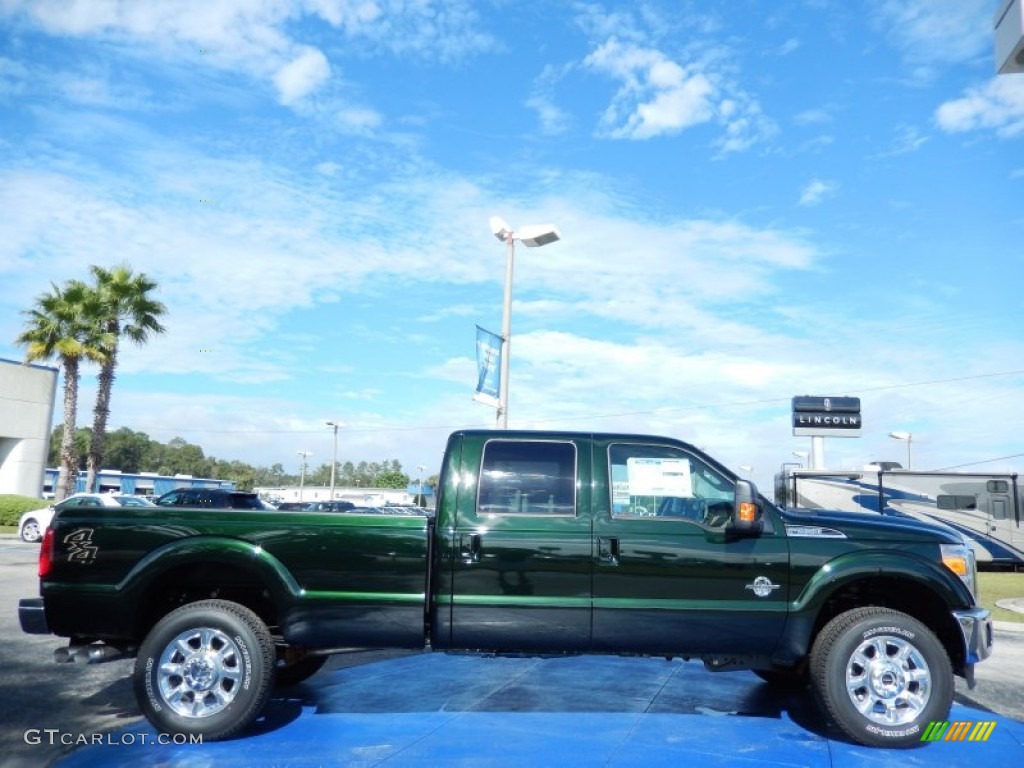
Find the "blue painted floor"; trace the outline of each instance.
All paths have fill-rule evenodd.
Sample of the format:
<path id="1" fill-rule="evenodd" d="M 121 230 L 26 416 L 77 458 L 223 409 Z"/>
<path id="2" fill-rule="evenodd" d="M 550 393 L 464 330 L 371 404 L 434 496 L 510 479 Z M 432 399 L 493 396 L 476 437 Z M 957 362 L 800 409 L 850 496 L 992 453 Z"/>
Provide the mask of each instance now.
<path id="1" fill-rule="evenodd" d="M 1024 767 L 1024 723 L 955 704 L 949 719 L 998 722 L 988 742 L 941 742 L 910 750 L 877 750 L 846 744 L 824 724 L 809 693 L 780 694 L 748 672 L 709 673 L 700 664 L 660 659 L 603 657 L 507 658 L 433 653 L 412 655 L 341 669 L 327 670 L 271 701 L 265 716 L 244 736 L 233 741 L 196 745 L 156 744 L 157 734 L 147 724 L 112 733 L 106 743 L 80 749 L 58 763 L 61 768 L 138 765 L 243 767 L 254 766 L 382 766 L 398 768 L 409 766 L 610 766 L 687 766 L 802 766 L 840 768 L 929 766 L 1011 768 Z"/>

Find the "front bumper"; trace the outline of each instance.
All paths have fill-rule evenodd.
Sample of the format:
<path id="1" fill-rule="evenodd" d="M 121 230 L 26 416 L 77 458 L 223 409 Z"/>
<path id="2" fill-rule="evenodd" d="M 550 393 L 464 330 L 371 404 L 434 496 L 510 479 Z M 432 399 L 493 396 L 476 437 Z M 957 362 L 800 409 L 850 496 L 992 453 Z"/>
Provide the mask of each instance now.
<path id="1" fill-rule="evenodd" d="M 42 598 L 20 599 L 18 609 L 19 621 L 23 632 L 31 634 L 51 634 L 47 622 L 45 613 L 44 602 Z"/>

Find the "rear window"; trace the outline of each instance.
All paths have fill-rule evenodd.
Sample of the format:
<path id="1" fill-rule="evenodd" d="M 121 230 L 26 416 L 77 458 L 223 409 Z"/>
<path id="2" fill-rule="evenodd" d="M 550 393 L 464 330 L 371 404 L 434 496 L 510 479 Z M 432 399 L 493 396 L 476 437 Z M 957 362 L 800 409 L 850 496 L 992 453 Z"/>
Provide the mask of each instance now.
<path id="1" fill-rule="evenodd" d="M 493 440 L 487 443 L 484 450 L 479 488 L 478 509 L 480 514 L 525 515 L 575 515 L 576 446 L 566 442 Z"/>
<path id="2" fill-rule="evenodd" d="M 231 508 L 240 509 L 265 509 L 257 494 L 237 493 L 232 493 L 230 496 L 230 504 Z"/>
<path id="3" fill-rule="evenodd" d="M 115 500 L 122 506 L 129 507 L 146 507 L 150 506 L 150 503 L 143 499 L 135 497 L 119 497 Z"/>

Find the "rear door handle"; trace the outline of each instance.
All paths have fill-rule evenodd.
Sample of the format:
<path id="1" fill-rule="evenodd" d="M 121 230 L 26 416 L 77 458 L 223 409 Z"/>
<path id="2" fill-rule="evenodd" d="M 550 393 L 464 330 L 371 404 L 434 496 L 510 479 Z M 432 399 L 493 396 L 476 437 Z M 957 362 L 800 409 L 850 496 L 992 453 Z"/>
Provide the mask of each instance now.
<path id="1" fill-rule="evenodd" d="M 465 562 L 470 563 L 474 563 L 479 561 L 481 546 L 481 536 L 477 533 L 471 534 L 462 534 L 460 538 L 460 558 Z"/>
<path id="2" fill-rule="evenodd" d="M 616 537 L 598 537 L 598 555 L 597 559 L 599 564 L 614 565 L 619 565 L 619 539 Z"/>

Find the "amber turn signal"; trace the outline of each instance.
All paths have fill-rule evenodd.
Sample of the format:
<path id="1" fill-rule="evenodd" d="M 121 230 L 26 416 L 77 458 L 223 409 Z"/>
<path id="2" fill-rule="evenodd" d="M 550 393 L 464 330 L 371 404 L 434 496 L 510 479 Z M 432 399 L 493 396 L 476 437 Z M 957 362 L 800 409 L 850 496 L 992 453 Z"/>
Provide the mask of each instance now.
<path id="1" fill-rule="evenodd" d="M 739 520 L 743 522 L 752 523 L 756 521 L 757 506 L 752 502 L 740 502 L 739 507 L 739 512 L 738 516 Z"/>

